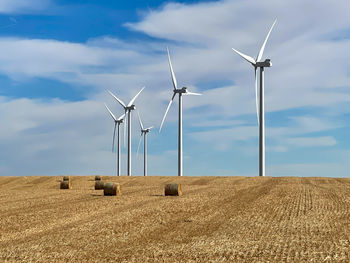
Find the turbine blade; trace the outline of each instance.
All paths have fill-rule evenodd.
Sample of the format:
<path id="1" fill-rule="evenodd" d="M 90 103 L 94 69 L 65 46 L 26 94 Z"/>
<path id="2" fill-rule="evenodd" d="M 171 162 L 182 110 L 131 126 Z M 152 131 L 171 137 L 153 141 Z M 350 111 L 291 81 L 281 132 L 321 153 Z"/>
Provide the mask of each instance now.
<path id="1" fill-rule="evenodd" d="M 115 122 L 117 120 L 115 116 L 111 111 L 106 104 L 104 104 L 106 108 L 110 114 L 111 116 L 114 120 Z"/>
<path id="2" fill-rule="evenodd" d="M 134 96 L 130 102 L 129 101 L 128 107 L 132 106 L 136 99 L 143 90 L 145 87 L 142 87 L 140 91 Z"/>
<path id="3" fill-rule="evenodd" d="M 257 120 L 259 126 L 259 109 L 258 94 L 257 78 L 257 69 L 255 66 L 255 92 L 256 104 L 256 108 Z"/>
<path id="4" fill-rule="evenodd" d="M 113 136 L 112 149 L 112 153 L 114 150 L 115 139 L 116 127 L 117 123 L 115 121 Z"/>
<path id="5" fill-rule="evenodd" d="M 139 111 L 137 111 L 138 117 L 139 122 L 141 130 L 143 130 L 143 126 L 139 113 Z"/>
<path id="6" fill-rule="evenodd" d="M 109 94 L 113 97 L 125 108 L 126 106 L 122 100 L 121 100 L 110 91 L 108 89 Z"/>
<path id="7" fill-rule="evenodd" d="M 274 26 L 277 21 L 277 18 L 272 25 L 268 33 L 262 46 L 257 57 L 256 61 L 259 62 L 261 60 L 264 50 L 266 44 L 270 34 Z"/>
<path id="8" fill-rule="evenodd" d="M 173 101 L 175 96 L 176 96 L 176 93 L 174 93 L 168 105 L 165 113 L 160 126 L 159 132 L 161 131 L 163 124 L 165 120 L 166 116 Z"/>
<path id="9" fill-rule="evenodd" d="M 150 126 L 152 127 L 145 128 L 151 130 L 153 127 L 154 129 L 154 126 Z"/>
<path id="10" fill-rule="evenodd" d="M 187 92 L 182 95 L 197 95 L 198 96 L 203 94 L 191 92 Z"/>
<path id="11" fill-rule="evenodd" d="M 126 114 L 121 115 L 117 120 L 118 121 L 120 121 L 124 119 L 125 115 Z"/>
<path id="12" fill-rule="evenodd" d="M 137 156 L 138 156 L 140 144 L 141 144 L 142 137 L 142 133 L 141 131 L 141 136 L 140 137 L 138 146 L 137 151 Z"/>
<path id="13" fill-rule="evenodd" d="M 124 148 L 126 148 L 126 120 L 124 123 Z M 125 109 L 125 116 L 127 112 Z"/>
<path id="14" fill-rule="evenodd" d="M 251 57 L 242 53 L 237 50 L 233 48 L 231 49 L 234 51 L 239 55 L 250 63 L 254 65 L 256 64 L 256 61 Z"/>
<path id="15" fill-rule="evenodd" d="M 177 82 L 173 69 L 170 57 L 170 53 L 168 48 L 167 46 L 168 60 L 169 64 L 171 73 L 172 79 L 174 90 L 178 89 L 177 88 Z"/>

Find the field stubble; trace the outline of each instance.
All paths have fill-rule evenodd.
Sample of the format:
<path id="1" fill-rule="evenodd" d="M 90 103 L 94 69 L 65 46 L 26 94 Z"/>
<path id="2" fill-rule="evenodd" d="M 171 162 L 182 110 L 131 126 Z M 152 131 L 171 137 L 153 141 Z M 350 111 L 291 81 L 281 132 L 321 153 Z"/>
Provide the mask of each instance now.
<path id="1" fill-rule="evenodd" d="M 120 183 L 122 188 L 122 196 L 103 196 L 103 191 L 94 191 L 94 176 L 71 176 L 73 190 L 59 190 L 59 181 L 62 177 L 34 177 L 0 177 L 0 261 L 17 262 L 173 262 L 350 262 L 350 179 L 320 178 L 295 178 L 195 177 L 104 177 L 105 180 Z M 164 184 L 177 182 L 182 184 L 183 196 L 179 197 L 163 196 Z"/>

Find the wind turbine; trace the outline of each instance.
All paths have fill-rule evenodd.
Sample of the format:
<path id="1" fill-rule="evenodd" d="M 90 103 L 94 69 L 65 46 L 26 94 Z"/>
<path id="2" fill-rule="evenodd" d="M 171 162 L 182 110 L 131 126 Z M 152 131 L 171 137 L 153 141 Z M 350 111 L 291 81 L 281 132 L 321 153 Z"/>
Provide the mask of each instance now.
<path id="1" fill-rule="evenodd" d="M 259 176 L 265 176 L 265 133 L 264 110 L 264 67 L 272 67 L 271 59 L 266 59 L 265 61 L 261 61 L 262 56 L 265 48 L 266 43 L 273 28 L 277 20 L 277 18 L 272 25 L 258 54 L 256 59 L 242 53 L 233 48 L 233 50 L 247 61 L 253 65 L 255 73 L 255 82 L 256 104 L 256 108 L 258 120 L 259 130 Z M 260 68 L 260 92 L 259 103 L 258 100 L 257 74 L 257 68 Z"/>
<path id="2" fill-rule="evenodd" d="M 118 133 L 117 148 L 117 176 L 120 176 L 120 124 L 122 124 L 125 116 L 125 114 L 122 115 L 117 119 L 113 113 L 111 111 L 106 104 L 104 104 L 106 108 L 110 114 L 114 121 L 114 128 L 113 137 L 112 150 L 113 153 L 114 149 L 114 144 L 115 140 L 116 126 L 117 128 Z"/>
<path id="3" fill-rule="evenodd" d="M 177 93 L 179 96 L 179 100 L 178 119 L 178 176 L 182 176 L 183 174 L 183 162 L 182 131 L 182 95 L 203 95 L 201 94 L 187 91 L 187 87 L 184 87 L 180 89 L 177 88 L 177 82 L 173 69 L 170 57 L 169 49 L 167 47 L 168 59 L 169 65 L 172 79 L 173 87 L 173 95 L 168 105 L 161 123 L 159 131 L 160 132 L 162 128 L 165 119 L 171 105 Z"/>
<path id="4" fill-rule="evenodd" d="M 124 109 L 125 110 L 125 114 L 127 114 L 128 118 L 128 145 L 127 164 L 127 175 L 130 176 L 131 176 L 131 111 L 136 109 L 134 103 L 136 99 L 145 87 L 143 87 L 130 101 L 127 105 L 120 99 L 114 95 L 111 91 L 108 91 L 112 97 L 114 97 L 120 104 Z M 124 126 L 124 146 L 125 144 L 125 138 L 126 126 Z"/>
<path id="5" fill-rule="evenodd" d="M 139 149 L 141 143 L 142 137 L 143 134 L 144 136 L 144 176 L 147 176 L 147 134 L 153 127 L 153 126 L 146 128 L 144 128 L 138 111 L 137 111 L 139 122 L 141 130 L 141 134 L 139 142 L 137 151 L 137 155 L 138 155 Z"/>

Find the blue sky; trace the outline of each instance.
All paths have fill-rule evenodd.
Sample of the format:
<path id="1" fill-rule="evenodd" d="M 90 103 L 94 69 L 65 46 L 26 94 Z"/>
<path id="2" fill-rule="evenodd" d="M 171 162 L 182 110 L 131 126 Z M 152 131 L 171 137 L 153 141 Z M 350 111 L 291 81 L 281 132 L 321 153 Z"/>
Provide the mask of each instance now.
<path id="1" fill-rule="evenodd" d="M 278 20 L 265 49 L 264 58 L 271 58 L 273 65 L 265 73 L 266 143 L 266 174 L 273 176 L 327 176 L 346 177 L 349 169 L 350 141 L 348 137 L 350 110 L 349 76 L 350 72 L 350 19 L 347 13 L 350 3 L 344 0 L 337 1 L 323 0 L 316 3 L 299 0 L 287 3 L 254 0 L 188 1 L 101 1 L 2 0 L 0 7 L 0 175 L 115 174 L 115 155 L 110 150 L 114 125 L 103 106 L 105 101 L 116 115 L 122 114 L 122 108 L 105 92 L 108 88 L 127 102 L 142 86 L 146 86 L 136 103 L 145 124 L 157 126 L 149 135 L 149 175 L 177 175 L 177 104 L 172 106 L 161 134 L 157 131 L 171 93 L 172 86 L 166 55 L 166 46 L 170 49 L 174 68 L 179 84 L 201 93 L 202 97 L 185 97 L 184 102 L 184 175 L 234 175 L 255 176 L 258 172 L 258 131 L 255 111 L 254 80 L 252 67 L 231 51 L 232 47 L 252 56 L 256 55 L 274 19 Z M 136 156 L 139 133 L 137 119 L 133 117 L 133 174 L 142 176 L 142 158 Z M 122 173 L 125 173 L 125 149 L 123 148 Z"/>

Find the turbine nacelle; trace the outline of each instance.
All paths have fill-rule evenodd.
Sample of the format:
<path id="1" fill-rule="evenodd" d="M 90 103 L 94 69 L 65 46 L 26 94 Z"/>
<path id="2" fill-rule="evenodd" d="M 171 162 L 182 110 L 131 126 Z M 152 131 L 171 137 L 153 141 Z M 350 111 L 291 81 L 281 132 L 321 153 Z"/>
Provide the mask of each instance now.
<path id="1" fill-rule="evenodd" d="M 141 135 L 142 133 L 146 133 L 150 132 L 151 128 L 145 128 L 147 129 L 142 129 L 141 131 Z"/>
<path id="2" fill-rule="evenodd" d="M 121 124 L 124 123 L 124 119 L 120 119 L 122 120 L 115 120 L 116 125 L 117 124 Z"/>
<path id="3" fill-rule="evenodd" d="M 129 110 L 129 111 L 137 109 L 136 108 L 136 106 L 134 105 L 129 106 L 125 107 L 125 110 Z"/>
<path id="4" fill-rule="evenodd" d="M 176 89 L 175 88 L 174 93 L 182 93 L 180 94 L 184 93 L 187 93 L 188 91 L 187 92 L 187 87 L 184 87 L 180 89 Z"/>
<path id="5" fill-rule="evenodd" d="M 265 61 L 261 62 L 256 62 L 255 66 L 258 67 L 271 67 L 272 65 L 272 63 L 270 59 L 266 59 Z"/>

